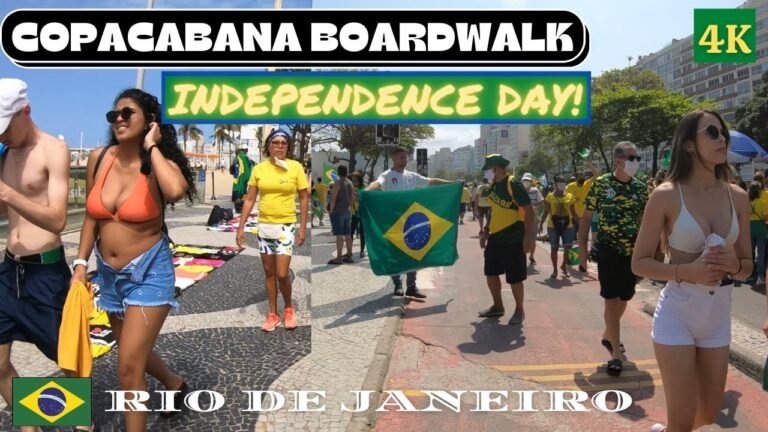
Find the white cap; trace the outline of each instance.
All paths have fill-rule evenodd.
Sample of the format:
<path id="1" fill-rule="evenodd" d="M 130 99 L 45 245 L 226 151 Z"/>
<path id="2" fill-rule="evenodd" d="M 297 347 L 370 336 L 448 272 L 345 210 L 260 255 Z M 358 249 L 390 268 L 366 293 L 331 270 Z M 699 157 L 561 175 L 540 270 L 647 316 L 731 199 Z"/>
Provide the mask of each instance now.
<path id="1" fill-rule="evenodd" d="M 247 144 L 242 144 L 240 148 L 242 150 L 248 150 L 249 148 Z"/>
<path id="2" fill-rule="evenodd" d="M 521 181 L 532 181 L 533 179 L 533 177 L 531 173 L 524 173 Z"/>
<path id="3" fill-rule="evenodd" d="M 21 110 L 28 104 L 27 95 L 27 84 L 19 79 L 9 78 L 2 78 L 0 81 L 0 134 L 4 133 L 10 123 L 12 116 Z"/>

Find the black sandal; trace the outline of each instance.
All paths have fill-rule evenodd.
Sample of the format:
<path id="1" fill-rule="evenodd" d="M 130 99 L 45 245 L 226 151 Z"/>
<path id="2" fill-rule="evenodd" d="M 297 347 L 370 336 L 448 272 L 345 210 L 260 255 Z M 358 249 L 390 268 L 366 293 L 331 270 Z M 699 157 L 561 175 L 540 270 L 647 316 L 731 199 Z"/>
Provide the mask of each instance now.
<path id="1" fill-rule="evenodd" d="M 613 354 L 613 350 L 612 345 L 610 341 L 606 339 L 602 339 L 601 344 L 608 350 L 609 354 Z M 625 349 L 623 343 L 620 342 L 620 351 L 623 355 L 625 353 Z"/>
<path id="2" fill-rule="evenodd" d="M 613 359 L 607 362 L 607 373 L 609 376 L 616 377 L 620 376 L 623 369 L 623 363 L 621 359 Z"/>
<path id="3" fill-rule="evenodd" d="M 186 382 L 182 382 L 181 386 L 178 390 L 179 392 L 174 394 L 174 404 L 176 408 L 183 411 L 186 408 L 183 402 L 186 396 L 190 393 L 190 389 Z M 160 414 L 162 417 L 169 418 L 174 416 L 180 413 L 182 411 L 161 411 Z"/>

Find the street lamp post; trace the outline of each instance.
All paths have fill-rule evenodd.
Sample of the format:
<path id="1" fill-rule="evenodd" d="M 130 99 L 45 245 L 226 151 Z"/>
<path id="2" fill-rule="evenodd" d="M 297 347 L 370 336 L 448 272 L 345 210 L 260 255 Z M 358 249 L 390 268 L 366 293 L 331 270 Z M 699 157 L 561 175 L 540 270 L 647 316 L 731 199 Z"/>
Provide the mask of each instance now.
<path id="1" fill-rule="evenodd" d="M 214 164 L 214 167 L 212 171 L 212 194 L 210 199 L 212 200 L 216 200 L 217 198 L 215 194 L 215 175 L 218 162 L 217 160 L 217 164 Z M 220 155 L 221 148 L 221 144 L 219 144 L 219 153 Z M 207 154 L 206 157 L 207 159 Z"/>
<path id="2" fill-rule="evenodd" d="M 137 73 L 136 88 L 139 89 L 143 89 L 144 81 L 144 68 L 139 68 L 137 69 Z M 147 7 L 148 9 L 152 9 L 154 4 L 154 0 L 148 0 L 147 3 Z"/>

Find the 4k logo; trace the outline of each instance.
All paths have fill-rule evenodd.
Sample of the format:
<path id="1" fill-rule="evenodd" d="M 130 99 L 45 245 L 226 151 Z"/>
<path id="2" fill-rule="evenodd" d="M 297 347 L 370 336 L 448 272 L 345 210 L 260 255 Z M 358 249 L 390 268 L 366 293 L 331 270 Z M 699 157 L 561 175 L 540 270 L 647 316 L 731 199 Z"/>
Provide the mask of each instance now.
<path id="1" fill-rule="evenodd" d="M 699 63 L 751 63 L 756 61 L 756 14 L 755 9 L 741 8 L 743 9 L 694 9 L 694 62 Z"/>

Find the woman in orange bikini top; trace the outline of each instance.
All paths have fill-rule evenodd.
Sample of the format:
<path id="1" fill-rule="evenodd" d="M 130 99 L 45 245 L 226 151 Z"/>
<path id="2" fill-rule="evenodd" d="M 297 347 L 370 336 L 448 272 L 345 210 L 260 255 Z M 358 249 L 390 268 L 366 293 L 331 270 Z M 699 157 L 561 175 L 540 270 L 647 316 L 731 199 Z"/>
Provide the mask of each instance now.
<path id="1" fill-rule="evenodd" d="M 110 139 L 107 147 L 93 151 L 88 162 L 86 184 L 86 217 L 81 232 L 79 253 L 73 269 L 73 281 L 86 282 L 87 261 L 92 252 L 96 253 L 100 283 L 99 307 L 107 312 L 118 346 L 118 377 L 121 390 L 145 390 L 145 373 L 150 372 L 169 390 L 181 390 L 176 396 L 176 407 L 189 390 L 182 377 L 172 372 L 153 351 L 153 345 L 170 310 L 178 306 L 175 299 L 173 257 L 164 231 L 163 214 L 165 203 L 177 201 L 185 196 L 191 199 L 196 194 L 194 179 L 187 159 L 177 144 L 176 131 L 172 125 L 160 125 L 155 121 L 160 117 L 161 107 L 156 97 L 137 89 L 122 92 L 115 101 L 114 109 L 106 114 L 110 126 Z M 146 412 L 126 412 L 126 430 L 132 432 L 144 431 L 146 427 Z"/>

